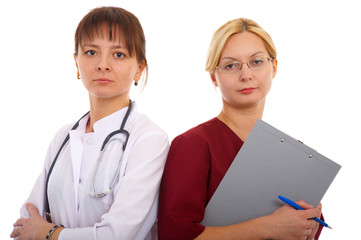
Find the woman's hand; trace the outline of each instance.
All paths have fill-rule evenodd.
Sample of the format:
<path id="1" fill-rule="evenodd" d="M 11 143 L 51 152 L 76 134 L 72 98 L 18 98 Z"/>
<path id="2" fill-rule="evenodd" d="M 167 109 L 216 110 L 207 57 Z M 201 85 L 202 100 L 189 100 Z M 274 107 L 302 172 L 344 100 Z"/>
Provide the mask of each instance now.
<path id="1" fill-rule="evenodd" d="M 14 226 L 14 230 L 12 232 L 10 236 L 11 238 L 18 237 L 18 240 L 30 240 L 45 239 L 46 236 L 49 231 L 53 226 L 54 224 L 47 222 L 39 213 L 37 209 L 33 204 L 27 202 L 26 207 L 31 217 L 27 218 L 21 218 L 16 221 L 13 226 Z"/>
<path id="2" fill-rule="evenodd" d="M 293 239 L 296 240 L 312 240 L 317 232 L 319 224 L 311 218 L 317 217 L 320 218 L 321 214 L 321 204 L 316 208 L 310 205 L 303 201 L 299 201 L 296 203 L 306 210 L 296 210 L 290 206 L 286 205 L 280 208 L 275 211 L 268 217 L 272 218 L 270 222 L 272 231 L 271 236 L 272 239 L 287 240 Z"/>
<path id="3" fill-rule="evenodd" d="M 317 223 L 317 226 L 313 229 L 311 234 L 310 236 L 311 238 L 309 239 L 314 239 L 314 238 L 317 233 L 319 227 L 319 223 Z M 317 209 L 321 210 L 320 211 L 320 215 L 316 217 L 319 218 L 321 217 L 322 205 L 320 202 L 319 205 L 318 204 Z"/>

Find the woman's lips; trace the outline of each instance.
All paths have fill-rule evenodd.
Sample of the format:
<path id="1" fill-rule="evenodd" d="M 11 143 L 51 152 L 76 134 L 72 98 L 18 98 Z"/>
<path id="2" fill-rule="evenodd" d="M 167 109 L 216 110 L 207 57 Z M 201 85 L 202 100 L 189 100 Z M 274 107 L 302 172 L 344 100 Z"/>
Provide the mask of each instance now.
<path id="1" fill-rule="evenodd" d="M 101 78 L 93 80 L 96 81 L 98 83 L 103 84 L 107 84 L 112 82 L 112 81 L 106 78 Z"/>
<path id="2" fill-rule="evenodd" d="M 240 92 L 244 94 L 248 94 L 252 93 L 255 89 L 256 88 L 243 88 L 245 89 L 241 89 Z"/>

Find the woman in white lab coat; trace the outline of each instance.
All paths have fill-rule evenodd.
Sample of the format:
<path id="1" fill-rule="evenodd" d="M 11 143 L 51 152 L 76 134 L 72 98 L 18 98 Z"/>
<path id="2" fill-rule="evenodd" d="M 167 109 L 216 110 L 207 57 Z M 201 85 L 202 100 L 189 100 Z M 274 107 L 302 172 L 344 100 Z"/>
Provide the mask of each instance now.
<path id="1" fill-rule="evenodd" d="M 50 144 L 43 169 L 29 197 L 21 210 L 21 217 L 16 222 L 11 236 L 20 239 L 156 239 L 156 219 L 159 185 L 169 147 L 167 134 L 146 117 L 138 112 L 136 104 L 129 99 L 129 91 L 133 82 L 136 86 L 144 73 L 146 83 L 147 63 L 145 55 L 145 40 L 142 28 L 137 18 L 131 13 L 121 8 L 109 7 L 101 7 L 93 10 L 86 15 L 79 24 L 75 36 L 75 59 L 78 77 L 83 83 L 89 93 L 90 111 L 75 124 L 65 126 L 59 130 Z M 108 135 L 108 143 L 103 144 Z M 47 212 L 51 218 L 46 218 Z M 117 131 L 112 135 L 108 134 Z"/>

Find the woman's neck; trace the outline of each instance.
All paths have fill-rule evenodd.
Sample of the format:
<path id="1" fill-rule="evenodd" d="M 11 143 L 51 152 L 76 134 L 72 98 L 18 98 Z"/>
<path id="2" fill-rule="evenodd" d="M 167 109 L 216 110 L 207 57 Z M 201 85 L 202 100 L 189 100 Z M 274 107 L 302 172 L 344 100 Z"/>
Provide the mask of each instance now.
<path id="1" fill-rule="evenodd" d="M 238 136 L 239 136 L 242 141 L 246 140 L 253 127 L 258 119 L 261 119 L 263 114 L 265 102 L 256 105 L 248 108 L 235 108 L 223 102 L 223 107 L 221 113 L 216 117 L 223 122 Z"/>
<path id="2" fill-rule="evenodd" d="M 110 115 L 115 112 L 125 107 L 129 106 L 129 96 L 125 97 L 127 98 L 108 99 L 96 98 L 90 97 L 90 117 L 87 124 L 86 129 L 86 133 L 92 132 L 94 131 L 93 127 L 95 122 L 105 117 Z"/>

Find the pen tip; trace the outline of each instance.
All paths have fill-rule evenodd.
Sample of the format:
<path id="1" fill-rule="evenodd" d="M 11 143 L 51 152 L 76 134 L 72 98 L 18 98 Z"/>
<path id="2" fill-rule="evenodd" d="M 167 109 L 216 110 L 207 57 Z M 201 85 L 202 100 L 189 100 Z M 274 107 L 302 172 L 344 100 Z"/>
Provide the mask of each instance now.
<path id="1" fill-rule="evenodd" d="M 332 229 L 332 227 L 331 226 L 327 226 L 327 228 Z"/>

